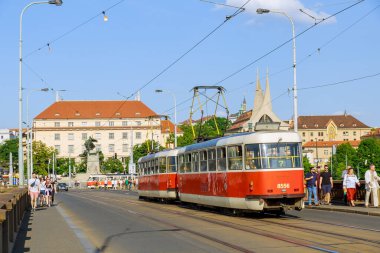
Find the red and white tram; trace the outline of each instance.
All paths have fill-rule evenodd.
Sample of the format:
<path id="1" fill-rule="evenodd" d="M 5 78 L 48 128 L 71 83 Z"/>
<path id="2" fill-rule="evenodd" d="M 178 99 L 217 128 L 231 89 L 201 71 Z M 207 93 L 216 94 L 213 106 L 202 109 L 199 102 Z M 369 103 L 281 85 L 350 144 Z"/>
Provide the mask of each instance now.
<path id="1" fill-rule="evenodd" d="M 247 133 L 228 136 L 179 148 L 176 150 L 164 152 L 175 152 L 178 161 L 177 182 L 177 195 L 181 201 L 204 205 L 236 209 L 260 211 L 282 210 L 289 208 L 302 209 L 304 193 L 301 140 L 297 133 L 281 131 L 271 132 L 261 132 Z M 160 176 L 160 170 L 157 174 L 149 175 L 145 174 L 145 171 L 156 171 L 156 165 L 143 163 L 143 161 L 152 160 L 152 156 L 159 157 L 163 156 L 162 152 L 141 159 L 139 165 L 143 169 L 142 177 L 148 184 L 144 188 L 156 188 L 153 178 Z"/>
<path id="2" fill-rule="evenodd" d="M 140 172 L 138 188 L 138 193 L 140 197 L 167 199 L 177 199 L 177 157 L 178 149 L 175 150 L 169 150 L 163 151 L 143 157 L 139 159 L 138 164 Z"/>

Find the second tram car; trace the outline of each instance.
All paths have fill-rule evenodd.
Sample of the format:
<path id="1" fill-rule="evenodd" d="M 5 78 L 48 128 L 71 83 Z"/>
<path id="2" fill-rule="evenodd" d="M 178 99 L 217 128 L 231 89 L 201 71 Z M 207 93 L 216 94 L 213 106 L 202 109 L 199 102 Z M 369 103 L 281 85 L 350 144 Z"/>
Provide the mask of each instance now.
<path id="1" fill-rule="evenodd" d="M 275 211 L 289 208 L 302 209 L 304 193 L 301 140 L 298 134 L 293 132 L 277 131 L 273 132 L 265 131 L 251 133 L 237 134 L 187 146 L 170 151 L 160 152 L 140 159 L 139 167 L 142 174 L 141 178 L 148 184 L 143 188 L 157 188 L 154 178 L 167 172 L 161 173 L 155 163 L 143 162 L 154 157 L 169 157 L 163 152 L 175 152 L 171 154 L 176 157 L 177 163 L 176 182 L 176 193 L 180 201 L 203 205 L 235 209 L 259 211 Z"/>

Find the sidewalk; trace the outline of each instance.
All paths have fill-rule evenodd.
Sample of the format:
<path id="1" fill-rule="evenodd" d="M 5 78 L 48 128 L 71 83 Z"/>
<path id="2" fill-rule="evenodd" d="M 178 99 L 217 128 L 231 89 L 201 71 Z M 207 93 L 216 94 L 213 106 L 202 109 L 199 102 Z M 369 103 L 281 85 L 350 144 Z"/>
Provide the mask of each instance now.
<path id="1" fill-rule="evenodd" d="M 341 203 L 334 203 L 331 205 L 309 206 L 305 205 L 305 208 L 309 209 L 318 210 L 330 211 L 341 212 L 351 213 L 358 214 L 373 216 L 380 216 L 380 207 L 378 208 L 371 207 L 367 208 L 364 205 L 364 203 L 357 203 L 355 207 L 346 206 Z"/>
<path id="2" fill-rule="evenodd" d="M 26 213 L 19 231 L 13 251 L 13 253 L 30 252 L 45 253 L 56 252 L 54 253 L 67 252 L 85 252 L 84 248 L 74 233 L 69 227 L 61 215 L 58 211 L 56 206 L 48 208 L 39 208 L 35 211 Z"/>

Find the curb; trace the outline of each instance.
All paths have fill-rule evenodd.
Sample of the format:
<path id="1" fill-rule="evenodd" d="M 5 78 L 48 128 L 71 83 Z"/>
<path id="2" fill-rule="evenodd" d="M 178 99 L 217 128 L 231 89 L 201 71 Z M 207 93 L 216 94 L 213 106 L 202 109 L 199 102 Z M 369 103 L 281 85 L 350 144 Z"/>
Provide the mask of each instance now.
<path id="1" fill-rule="evenodd" d="M 317 207 L 313 206 L 309 207 L 310 206 L 305 206 L 305 209 L 321 210 L 325 211 L 342 212 L 356 214 L 371 216 L 380 216 L 380 212 L 363 211 L 359 210 L 345 209 L 330 207 Z"/>

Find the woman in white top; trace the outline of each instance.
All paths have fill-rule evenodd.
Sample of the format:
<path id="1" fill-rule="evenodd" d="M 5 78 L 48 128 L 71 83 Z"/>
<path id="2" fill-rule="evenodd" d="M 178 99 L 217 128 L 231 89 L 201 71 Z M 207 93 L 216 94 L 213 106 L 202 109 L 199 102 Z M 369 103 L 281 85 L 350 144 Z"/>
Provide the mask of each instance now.
<path id="1" fill-rule="evenodd" d="M 349 168 L 344 176 L 343 183 L 343 187 L 344 189 L 347 193 L 347 202 L 348 202 L 350 206 L 355 206 L 354 202 L 356 194 L 356 186 L 360 186 L 359 180 L 358 179 L 354 172 L 353 168 Z"/>
<path id="2" fill-rule="evenodd" d="M 365 206 L 368 207 L 369 203 L 369 199 L 372 192 L 372 202 L 374 207 L 378 207 L 379 203 L 378 196 L 379 183 L 378 182 L 380 179 L 377 174 L 375 170 L 375 165 L 371 164 L 370 167 L 370 169 L 366 171 L 365 175 L 366 187 Z"/>

